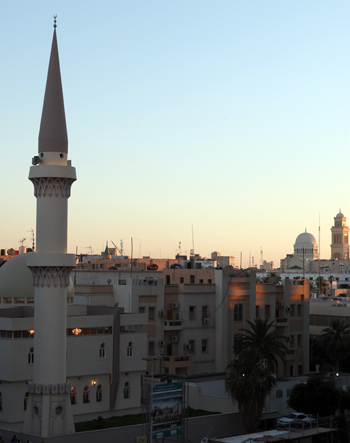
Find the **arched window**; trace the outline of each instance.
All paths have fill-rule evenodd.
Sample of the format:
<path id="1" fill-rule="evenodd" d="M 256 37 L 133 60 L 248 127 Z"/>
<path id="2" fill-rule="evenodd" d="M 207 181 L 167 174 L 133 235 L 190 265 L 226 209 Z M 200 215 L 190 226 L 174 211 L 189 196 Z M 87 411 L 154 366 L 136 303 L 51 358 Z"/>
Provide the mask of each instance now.
<path id="1" fill-rule="evenodd" d="M 129 382 L 125 382 L 124 387 L 124 397 L 125 399 L 130 397 L 130 384 Z"/>
<path id="2" fill-rule="evenodd" d="M 70 400 L 71 404 L 76 404 L 76 389 L 75 387 L 71 387 L 70 396 Z"/>
<path id="3" fill-rule="evenodd" d="M 105 359 L 106 357 L 106 352 L 105 343 L 103 343 L 100 345 L 99 358 L 101 359 Z"/>
<path id="4" fill-rule="evenodd" d="M 24 409 L 26 412 L 27 408 L 29 399 L 29 392 L 26 392 L 24 398 Z"/>
<path id="5" fill-rule="evenodd" d="M 84 388 L 83 395 L 83 403 L 89 403 L 90 401 L 90 395 L 89 386 L 85 386 Z"/>
<path id="6" fill-rule="evenodd" d="M 128 357 L 132 357 L 133 355 L 133 343 L 131 342 L 129 342 L 127 349 L 127 355 Z"/>
<path id="7" fill-rule="evenodd" d="M 96 394 L 96 400 L 97 402 L 101 402 L 102 400 L 102 386 L 100 383 L 97 387 Z"/>
<path id="8" fill-rule="evenodd" d="M 30 351 L 28 355 L 28 364 L 31 365 L 34 363 L 34 348 L 32 348 L 34 347 L 30 348 Z"/>

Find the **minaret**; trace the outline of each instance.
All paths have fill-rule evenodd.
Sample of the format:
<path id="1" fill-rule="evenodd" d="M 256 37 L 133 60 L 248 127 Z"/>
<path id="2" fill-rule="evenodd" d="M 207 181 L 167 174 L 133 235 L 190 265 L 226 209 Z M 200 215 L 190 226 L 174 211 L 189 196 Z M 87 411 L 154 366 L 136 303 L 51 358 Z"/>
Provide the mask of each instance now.
<path id="1" fill-rule="evenodd" d="M 67 208 L 71 185 L 76 179 L 75 169 L 67 159 L 68 143 L 56 33 L 56 18 L 55 16 L 53 38 L 43 108 L 39 136 L 39 153 L 33 159 L 29 177 L 34 186 L 34 194 L 37 199 L 36 253 L 28 254 L 27 265 L 32 273 L 35 290 L 34 321 L 34 357 L 33 382 L 28 382 L 30 395 L 24 423 L 24 432 L 43 437 L 73 433 L 74 427 L 70 401 L 70 383 L 66 379 L 67 289 L 71 272 L 75 265 L 75 256 L 67 253 Z"/>
<path id="2" fill-rule="evenodd" d="M 331 249 L 331 259 L 348 259 L 349 251 L 349 228 L 346 224 L 346 218 L 339 209 L 339 213 L 334 217 L 334 225 L 331 229 L 332 235 L 331 240 L 332 238 Z"/>

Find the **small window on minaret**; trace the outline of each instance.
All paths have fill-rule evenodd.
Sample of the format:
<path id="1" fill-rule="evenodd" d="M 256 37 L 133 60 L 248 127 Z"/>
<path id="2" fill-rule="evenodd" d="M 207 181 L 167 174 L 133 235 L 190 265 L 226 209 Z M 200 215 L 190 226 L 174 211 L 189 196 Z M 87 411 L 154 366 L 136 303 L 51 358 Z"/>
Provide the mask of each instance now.
<path id="1" fill-rule="evenodd" d="M 106 352 L 105 343 L 102 343 L 100 346 L 99 358 L 102 359 L 106 359 Z"/>
<path id="2" fill-rule="evenodd" d="M 28 355 L 28 364 L 31 365 L 34 363 L 34 348 L 32 348 L 34 347 L 30 348 L 30 351 Z"/>
<path id="3" fill-rule="evenodd" d="M 29 392 L 26 392 L 24 398 L 24 409 L 26 412 L 27 408 L 29 399 Z"/>
<path id="4" fill-rule="evenodd" d="M 131 342 L 129 342 L 127 349 L 127 357 L 132 357 L 133 355 L 133 343 Z"/>
<path id="5" fill-rule="evenodd" d="M 71 387 L 70 398 L 70 400 L 71 404 L 76 404 L 76 389 L 75 387 Z"/>
<path id="6" fill-rule="evenodd" d="M 97 402 L 101 402 L 102 400 L 102 386 L 100 383 L 97 387 L 96 394 L 96 400 Z"/>
<path id="7" fill-rule="evenodd" d="M 90 395 L 89 386 L 85 386 L 84 388 L 83 395 L 83 403 L 89 403 L 90 401 Z"/>

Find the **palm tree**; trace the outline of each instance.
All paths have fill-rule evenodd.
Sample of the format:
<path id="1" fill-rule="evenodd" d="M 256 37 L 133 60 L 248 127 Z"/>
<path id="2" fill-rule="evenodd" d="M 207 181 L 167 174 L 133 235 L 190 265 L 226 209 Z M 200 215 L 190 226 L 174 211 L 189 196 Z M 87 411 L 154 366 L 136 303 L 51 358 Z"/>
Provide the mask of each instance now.
<path id="1" fill-rule="evenodd" d="M 247 349 L 252 349 L 256 350 L 261 360 L 265 362 L 271 371 L 277 369 L 277 359 L 280 358 L 284 363 L 285 359 L 285 355 L 288 349 L 284 343 L 279 340 L 287 337 L 279 336 L 274 328 L 274 321 L 269 322 L 268 318 L 264 319 L 254 319 L 254 322 L 247 321 L 251 329 L 239 329 L 244 333 L 238 334 L 235 337 L 236 341 L 234 347 L 235 354 L 238 355 L 243 351 Z"/>
<path id="2" fill-rule="evenodd" d="M 325 352 L 328 356 L 335 364 L 335 368 L 336 372 L 339 372 L 340 365 L 340 361 L 344 359 L 350 355 L 350 326 L 345 324 L 345 322 L 339 319 L 335 319 L 330 322 L 330 327 L 326 328 L 322 331 L 321 339 L 321 343 L 323 347 Z"/>
<path id="3" fill-rule="evenodd" d="M 329 285 L 330 289 L 330 296 L 332 296 L 332 283 L 334 279 L 333 275 L 330 275 L 328 278 Z"/>
<path id="4" fill-rule="evenodd" d="M 232 398 L 237 401 L 239 409 L 243 416 L 243 422 L 247 432 L 251 433 L 257 430 L 262 414 L 266 399 L 271 392 L 276 383 L 276 379 L 272 374 L 270 370 L 262 361 L 259 352 L 253 348 L 243 350 L 239 354 L 237 359 L 233 360 L 226 368 L 226 390 L 230 392 Z"/>
<path id="5" fill-rule="evenodd" d="M 321 276 L 317 278 L 317 284 L 320 291 L 320 293 L 326 294 L 327 290 L 329 289 L 329 285 L 327 281 L 324 279 L 325 278 Z"/>

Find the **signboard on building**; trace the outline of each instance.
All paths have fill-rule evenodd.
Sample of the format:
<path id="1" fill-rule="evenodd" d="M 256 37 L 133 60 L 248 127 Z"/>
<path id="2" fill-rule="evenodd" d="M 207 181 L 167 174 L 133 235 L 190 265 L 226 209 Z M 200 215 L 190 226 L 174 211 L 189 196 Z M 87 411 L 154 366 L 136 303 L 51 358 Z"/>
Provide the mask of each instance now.
<path id="1" fill-rule="evenodd" d="M 152 441 L 158 439 L 177 436 L 182 434 L 182 417 L 183 395 L 183 386 L 182 382 L 175 382 L 173 383 L 154 385 L 152 395 L 151 425 Z"/>

